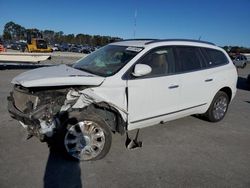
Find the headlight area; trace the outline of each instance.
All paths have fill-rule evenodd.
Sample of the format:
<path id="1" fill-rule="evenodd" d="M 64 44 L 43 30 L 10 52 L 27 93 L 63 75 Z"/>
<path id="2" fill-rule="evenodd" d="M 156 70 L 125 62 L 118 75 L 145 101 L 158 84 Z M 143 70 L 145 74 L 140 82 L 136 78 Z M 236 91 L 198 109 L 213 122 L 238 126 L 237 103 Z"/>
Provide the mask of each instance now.
<path id="1" fill-rule="evenodd" d="M 68 92 L 73 87 L 63 87 L 29 88 L 25 88 L 19 85 L 15 85 L 12 92 L 8 98 L 8 110 L 12 118 L 17 120 L 27 129 L 28 133 L 28 138 L 35 136 L 39 138 L 42 142 L 49 138 L 53 136 L 56 131 L 56 129 L 60 127 L 60 116 L 66 112 L 62 111 L 61 112 L 61 108 L 65 103 L 66 96 Z"/>

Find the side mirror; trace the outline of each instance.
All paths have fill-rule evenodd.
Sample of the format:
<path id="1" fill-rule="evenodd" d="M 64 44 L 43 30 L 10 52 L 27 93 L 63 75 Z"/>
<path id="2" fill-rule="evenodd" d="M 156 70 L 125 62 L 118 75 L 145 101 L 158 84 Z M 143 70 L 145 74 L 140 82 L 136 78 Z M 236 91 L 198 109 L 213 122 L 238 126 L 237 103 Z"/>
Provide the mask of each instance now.
<path id="1" fill-rule="evenodd" d="M 149 65 L 143 64 L 136 64 L 134 70 L 134 72 L 132 74 L 133 76 L 138 77 L 146 75 L 150 73 L 151 73 L 152 69 Z"/>

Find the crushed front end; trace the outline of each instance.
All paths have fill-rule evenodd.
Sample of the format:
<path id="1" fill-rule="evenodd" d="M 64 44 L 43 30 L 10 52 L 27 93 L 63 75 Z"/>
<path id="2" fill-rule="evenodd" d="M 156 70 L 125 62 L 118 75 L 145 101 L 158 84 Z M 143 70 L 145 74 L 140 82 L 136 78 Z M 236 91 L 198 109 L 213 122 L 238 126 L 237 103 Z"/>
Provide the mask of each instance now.
<path id="1" fill-rule="evenodd" d="M 28 133 L 28 137 L 36 136 L 42 141 L 46 141 L 46 139 L 52 137 L 59 125 L 60 117 L 65 112 L 61 111 L 61 107 L 64 105 L 67 93 L 71 88 L 56 87 L 52 87 L 26 88 L 19 85 L 15 85 L 12 92 L 8 98 L 8 110 L 12 117 L 13 118 L 19 121 L 22 126 L 27 129 Z"/>

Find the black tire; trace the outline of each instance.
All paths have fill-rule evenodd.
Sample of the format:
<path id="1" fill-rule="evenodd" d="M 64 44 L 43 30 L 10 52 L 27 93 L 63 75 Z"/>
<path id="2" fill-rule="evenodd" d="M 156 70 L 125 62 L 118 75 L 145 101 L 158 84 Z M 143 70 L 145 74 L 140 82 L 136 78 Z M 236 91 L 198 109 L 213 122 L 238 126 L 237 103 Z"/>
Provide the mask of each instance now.
<path id="1" fill-rule="evenodd" d="M 246 63 L 244 63 L 242 67 L 244 69 L 246 67 Z"/>
<path id="2" fill-rule="evenodd" d="M 205 114 L 204 114 L 207 120 L 211 122 L 216 122 L 221 121 L 224 117 L 228 109 L 229 102 L 229 98 L 227 94 L 225 92 L 221 91 L 219 91 L 215 96 L 209 108 Z"/>
<path id="3" fill-rule="evenodd" d="M 99 116 L 95 114 L 87 114 L 79 113 L 67 121 L 66 121 L 64 134 L 63 135 L 62 143 L 66 152 L 71 158 L 82 161 L 88 161 L 97 160 L 101 159 L 106 156 L 110 149 L 112 141 L 112 136 L 111 131 L 109 127 L 105 121 Z M 79 154 L 79 151 L 72 152 L 75 148 L 79 148 L 80 146 L 82 154 Z M 79 140 L 75 143 L 71 143 L 71 139 L 74 140 Z M 86 131 L 88 125 L 88 129 L 94 129 Z M 73 132 L 75 132 L 78 136 L 74 135 Z M 93 142 L 96 142 L 96 145 L 93 145 Z M 95 137 L 99 134 L 99 136 Z M 90 133 L 91 130 L 91 135 Z"/>
<path id="4" fill-rule="evenodd" d="M 250 73 L 247 78 L 247 83 L 250 84 Z"/>

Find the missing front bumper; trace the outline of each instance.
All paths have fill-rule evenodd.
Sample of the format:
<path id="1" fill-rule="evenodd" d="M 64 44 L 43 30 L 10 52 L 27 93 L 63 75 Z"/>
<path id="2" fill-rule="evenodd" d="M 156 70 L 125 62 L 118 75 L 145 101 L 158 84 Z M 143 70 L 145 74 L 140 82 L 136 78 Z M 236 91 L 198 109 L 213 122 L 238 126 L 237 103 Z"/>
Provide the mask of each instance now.
<path id="1" fill-rule="evenodd" d="M 33 136 L 34 136 L 38 137 L 40 141 L 45 142 L 48 137 L 52 137 L 56 126 L 56 122 L 54 120 L 50 125 L 43 121 L 42 121 L 37 118 L 41 113 L 42 110 L 44 110 L 44 107 L 40 108 L 40 109 L 35 111 L 31 113 L 27 113 L 27 114 L 20 111 L 16 108 L 14 104 L 14 100 L 12 95 L 11 95 L 7 98 L 8 102 L 8 110 L 12 118 L 18 120 L 22 126 L 23 127 L 27 130 L 29 138 Z"/>

